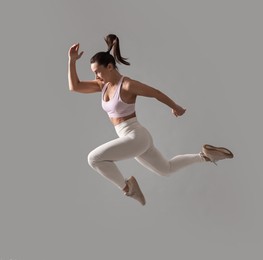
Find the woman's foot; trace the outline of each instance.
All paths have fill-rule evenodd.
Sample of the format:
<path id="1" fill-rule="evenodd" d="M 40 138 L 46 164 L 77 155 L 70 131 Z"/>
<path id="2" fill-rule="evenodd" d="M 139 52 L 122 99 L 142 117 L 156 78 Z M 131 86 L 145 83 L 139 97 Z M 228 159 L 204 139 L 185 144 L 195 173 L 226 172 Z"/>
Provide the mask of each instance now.
<path id="1" fill-rule="evenodd" d="M 138 201 L 143 205 L 147 204 L 146 203 L 144 196 L 135 178 L 136 177 L 131 176 L 127 181 L 126 179 L 126 186 L 123 190 L 125 195 L 128 196 L 129 196 Z"/>
<path id="2" fill-rule="evenodd" d="M 216 162 L 220 160 L 233 158 L 234 156 L 232 152 L 226 148 L 222 147 L 217 147 L 210 145 L 206 144 L 202 146 L 202 151 L 199 155 L 207 161 L 214 162 L 212 163 L 216 164 Z"/>

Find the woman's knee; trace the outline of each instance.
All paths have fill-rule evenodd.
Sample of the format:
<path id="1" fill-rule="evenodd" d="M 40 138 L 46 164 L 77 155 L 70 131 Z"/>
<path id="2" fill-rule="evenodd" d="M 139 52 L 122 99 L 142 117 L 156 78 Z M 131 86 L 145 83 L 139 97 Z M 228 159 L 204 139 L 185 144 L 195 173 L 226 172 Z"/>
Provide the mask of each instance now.
<path id="1" fill-rule="evenodd" d="M 99 157 L 98 155 L 95 151 L 91 151 L 88 155 L 87 158 L 88 164 L 93 168 L 95 168 L 99 161 Z"/>
<path id="2" fill-rule="evenodd" d="M 154 171 L 156 174 L 162 177 L 169 177 L 171 173 L 168 169 L 164 168 L 166 169 L 156 170 Z"/>

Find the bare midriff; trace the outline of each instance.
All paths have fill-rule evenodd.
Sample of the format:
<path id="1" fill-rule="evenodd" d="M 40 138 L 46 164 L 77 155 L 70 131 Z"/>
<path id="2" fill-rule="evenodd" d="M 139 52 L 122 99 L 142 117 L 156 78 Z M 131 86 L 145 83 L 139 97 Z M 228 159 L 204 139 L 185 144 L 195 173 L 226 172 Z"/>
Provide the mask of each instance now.
<path id="1" fill-rule="evenodd" d="M 134 117 L 136 117 L 136 113 L 135 112 L 127 116 L 118 118 L 110 118 L 110 120 L 114 126 L 119 124 L 125 121 Z"/>

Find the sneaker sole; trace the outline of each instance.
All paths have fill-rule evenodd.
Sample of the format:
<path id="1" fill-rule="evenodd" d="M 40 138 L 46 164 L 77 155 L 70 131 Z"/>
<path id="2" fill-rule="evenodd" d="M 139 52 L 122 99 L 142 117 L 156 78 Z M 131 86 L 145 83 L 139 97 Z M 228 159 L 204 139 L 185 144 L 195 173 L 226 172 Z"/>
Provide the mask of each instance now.
<path id="1" fill-rule="evenodd" d="M 222 153 L 227 158 L 233 158 L 234 156 L 232 152 L 228 149 L 223 147 L 216 147 L 211 145 L 205 144 L 203 147 L 205 154 L 207 150 L 208 151 L 214 151 Z"/>

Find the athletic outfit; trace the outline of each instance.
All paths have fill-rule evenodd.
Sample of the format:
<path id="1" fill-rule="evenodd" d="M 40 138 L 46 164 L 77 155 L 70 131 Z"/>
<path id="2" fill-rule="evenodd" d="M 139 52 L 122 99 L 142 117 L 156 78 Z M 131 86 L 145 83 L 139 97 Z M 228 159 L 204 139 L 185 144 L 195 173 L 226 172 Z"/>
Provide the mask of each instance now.
<path id="1" fill-rule="evenodd" d="M 130 158 L 135 158 L 138 162 L 151 171 L 159 175 L 168 176 L 182 168 L 195 163 L 205 161 L 203 157 L 199 154 L 188 154 L 176 156 L 169 160 L 165 159 L 159 151 L 155 148 L 150 132 L 138 122 L 136 116 L 115 126 L 115 130 L 119 138 L 110 141 L 98 147 L 89 153 L 88 158 L 89 165 L 95 170 L 113 183 L 122 190 L 126 185 L 126 181 L 122 174 L 114 162 Z M 135 112 L 135 104 L 128 104 L 122 101 L 120 94 L 123 80 L 122 76 L 117 86 L 114 96 L 108 101 L 104 101 L 104 96 L 107 89 L 107 84 L 105 84 L 102 90 L 102 108 L 108 113 L 109 117 L 124 117 L 130 115 Z"/>
<path id="2" fill-rule="evenodd" d="M 101 100 L 102 104 L 102 108 L 108 113 L 109 117 L 113 118 L 124 117 L 133 114 L 135 111 L 135 103 L 128 104 L 128 103 L 123 102 L 120 96 L 120 93 L 122 85 L 123 79 L 125 77 L 122 77 L 118 83 L 116 90 L 112 98 L 108 101 L 104 101 L 105 92 L 106 92 L 108 85 L 109 84 L 105 84 L 102 90 L 102 96 Z"/>

